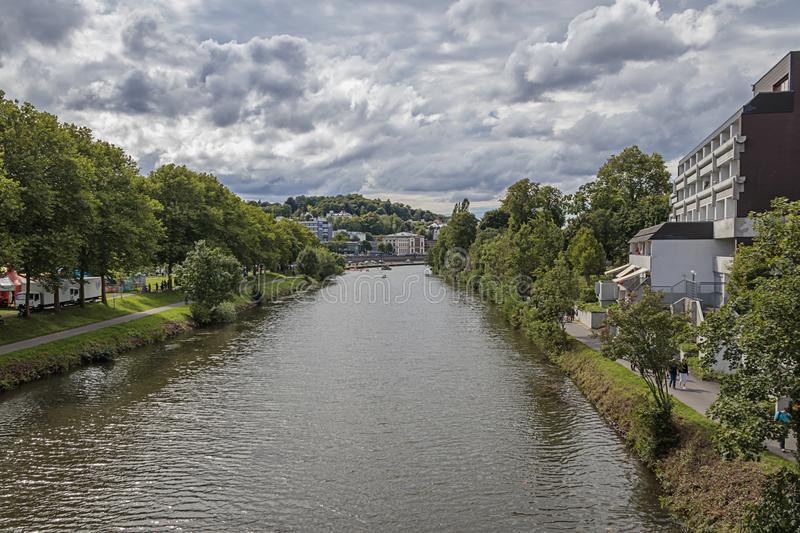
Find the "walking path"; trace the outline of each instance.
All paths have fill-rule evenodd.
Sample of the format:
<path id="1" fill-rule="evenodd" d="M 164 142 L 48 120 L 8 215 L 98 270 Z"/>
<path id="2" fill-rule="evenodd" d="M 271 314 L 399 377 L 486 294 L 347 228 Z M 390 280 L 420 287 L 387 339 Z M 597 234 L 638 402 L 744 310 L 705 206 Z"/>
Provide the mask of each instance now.
<path id="1" fill-rule="evenodd" d="M 85 333 L 124 323 L 150 315 L 156 314 L 169 309 L 185 305 L 183 302 L 180 302 L 136 312 L 106 320 L 50 334 L 0 346 L 0 355 L 68 338 Z"/>
<path id="2" fill-rule="evenodd" d="M 719 395 L 720 389 L 718 382 L 697 380 L 690 374 L 687 384 L 686 389 L 670 389 L 670 393 L 676 398 L 702 415 L 706 417 L 706 412 Z M 601 342 L 591 329 L 578 322 L 566 323 L 566 332 L 571 336 L 587 346 L 597 351 L 601 351 Z M 782 453 L 777 442 L 773 441 L 767 441 L 767 449 L 776 454 L 789 460 L 796 461 L 794 454 Z M 787 450 L 797 450 L 797 440 L 793 436 L 786 440 Z M 618 360 L 616 361 L 627 368 L 631 367 L 626 361 Z"/>

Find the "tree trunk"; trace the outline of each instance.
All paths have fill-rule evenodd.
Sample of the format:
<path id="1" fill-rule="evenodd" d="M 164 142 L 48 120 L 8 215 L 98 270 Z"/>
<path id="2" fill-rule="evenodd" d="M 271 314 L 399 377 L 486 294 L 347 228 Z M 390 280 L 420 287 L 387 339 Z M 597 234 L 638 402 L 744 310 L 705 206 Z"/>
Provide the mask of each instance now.
<path id="1" fill-rule="evenodd" d="M 104 272 L 100 277 L 101 277 L 101 296 L 102 302 L 104 305 L 108 305 L 107 297 L 106 292 L 106 277 Z"/>
<path id="2" fill-rule="evenodd" d="M 81 267 L 79 279 L 79 299 L 80 307 L 83 308 L 85 307 L 85 291 L 84 287 L 85 273 L 83 267 Z"/>
<path id="3" fill-rule="evenodd" d="M 31 284 L 30 279 L 30 274 L 26 268 L 25 275 L 26 273 L 26 280 L 25 289 L 26 299 L 24 315 L 26 317 L 30 317 L 30 288 Z"/>
<path id="4" fill-rule="evenodd" d="M 60 284 L 58 276 L 54 274 L 53 283 L 53 301 L 54 299 L 53 308 L 55 313 L 60 313 Z"/>

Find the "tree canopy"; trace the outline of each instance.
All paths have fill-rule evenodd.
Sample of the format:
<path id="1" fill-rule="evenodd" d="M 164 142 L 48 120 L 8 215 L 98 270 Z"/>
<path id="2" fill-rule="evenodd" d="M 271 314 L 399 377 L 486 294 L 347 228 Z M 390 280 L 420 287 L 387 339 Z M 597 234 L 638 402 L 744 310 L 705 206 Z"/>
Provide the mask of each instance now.
<path id="1" fill-rule="evenodd" d="M 776 399 L 784 397 L 800 399 L 800 337 L 797 326 L 800 322 L 800 202 L 790 202 L 782 198 L 774 200 L 770 211 L 753 215 L 755 234 L 752 245 L 740 247 L 734 259 L 729 287 L 729 300 L 719 311 L 710 315 L 701 327 L 700 336 L 704 362 L 709 365 L 721 355 L 735 371 L 723 381 L 720 396 L 709 413 L 721 422 L 720 445 L 725 453 L 752 457 L 761 452 L 764 439 L 778 436 L 787 429 L 773 420 Z M 800 428 L 800 412 L 795 410 L 792 422 L 795 432 Z"/>

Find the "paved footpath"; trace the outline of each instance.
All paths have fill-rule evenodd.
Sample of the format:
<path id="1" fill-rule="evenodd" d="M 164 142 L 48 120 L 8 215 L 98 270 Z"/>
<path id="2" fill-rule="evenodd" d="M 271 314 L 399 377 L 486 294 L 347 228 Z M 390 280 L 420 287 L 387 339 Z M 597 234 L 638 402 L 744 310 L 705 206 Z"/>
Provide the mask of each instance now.
<path id="1" fill-rule="evenodd" d="M 150 315 L 156 314 L 169 309 L 185 305 L 183 302 L 176 303 L 141 311 L 86 325 L 54 333 L 4 345 L 0 345 L 0 355 L 68 338 L 89 332 L 124 323 Z"/>
<path id="2" fill-rule="evenodd" d="M 702 415 L 706 416 L 706 412 L 719 395 L 720 389 L 718 383 L 713 381 L 704 381 L 696 379 L 690 374 L 686 389 L 670 389 L 670 394 Z M 577 340 L 595 350 L 601 350 L 601 343 L 593 331 L 579 322 L 566 323 L 566 332 Z M 767 448 L 772 452 L 789 460 L 796 461 L 794 454 L 782 453 L 777 442 L 767 440 Z M 787 450 L 797 450 L 796 438 L 789 437 L 786 442 Z M 630 365 L 625 361 L 617 359 L 618 363 L 629 369 Z"/>

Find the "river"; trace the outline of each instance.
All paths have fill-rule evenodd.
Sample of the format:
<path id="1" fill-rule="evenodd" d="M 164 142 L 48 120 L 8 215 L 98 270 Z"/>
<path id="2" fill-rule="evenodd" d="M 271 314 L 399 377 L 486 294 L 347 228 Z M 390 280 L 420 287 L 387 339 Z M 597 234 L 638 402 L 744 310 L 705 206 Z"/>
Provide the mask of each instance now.
<path id="1" fill-rule="evenodd" d="M 423 274 L 423 267 L 407 266 L 386 272 L 348 273 L 327 289 L 253 311 L 236 324 L 186 335 L 164 346 L 143 348 L 114 360 L 28 385 L 0 399 L 0 529 L 45 530 L 378 531 L 678 531 L 658 505 L 657 484 L 569 380 L 479 300 Z"/>

